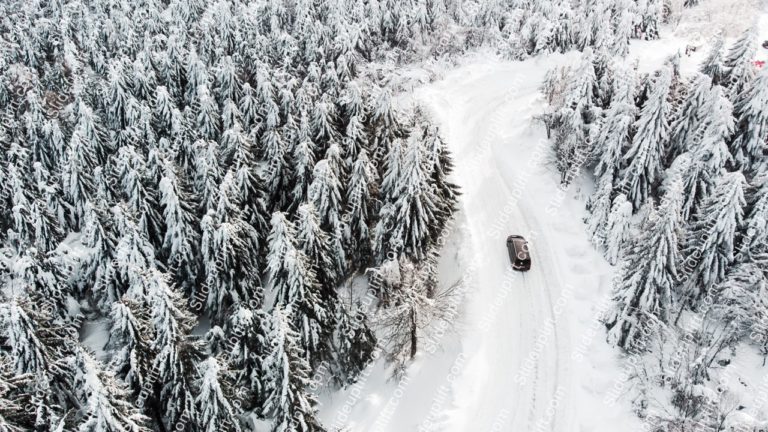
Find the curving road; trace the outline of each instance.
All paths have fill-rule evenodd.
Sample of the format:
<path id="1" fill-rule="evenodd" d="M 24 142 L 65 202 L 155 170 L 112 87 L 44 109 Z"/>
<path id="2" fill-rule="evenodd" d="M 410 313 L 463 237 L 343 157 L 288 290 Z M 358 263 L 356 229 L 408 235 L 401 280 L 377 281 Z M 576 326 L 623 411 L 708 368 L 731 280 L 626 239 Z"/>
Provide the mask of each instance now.
<path id="1" fill-rule="evenodd" d="M 430 109 L 455 157 L 457 178 L 462 187 L 461 210 L 465 215 L 469 237 L 465 254 L 475 259 L 474 291 L 469 294 L 466 314 L 468 327 L 462 348 L 468 362 L 464 372 L 453 385 L 454 404 L 445 427 L 446 431 L 572 431 L 573 404 L 567 402 L 574 393 L 568 367 L 571 336 L 569 332 L 567 307 L 555 307 L 556 302 L 567 302 L 568 289 L 560 279 L 558 258 L 549 244 L 553 234 L 546 217 L 556 204 L 543 199 L 540 183 L 545 182 L 551 190 L 557 179 L 547 164 L 548 146 L 539 127 L 533 126 L 531 115 L 542 108 L 537 89 L 543 74 L 552 64 L 530 61 L 503 66 L 463 68 L 423 91 L 419 97 Z M 521 234 L 530 240 L 533 266 L 527 273 L 512 272 L 505 244 L 506 235 Z"/>

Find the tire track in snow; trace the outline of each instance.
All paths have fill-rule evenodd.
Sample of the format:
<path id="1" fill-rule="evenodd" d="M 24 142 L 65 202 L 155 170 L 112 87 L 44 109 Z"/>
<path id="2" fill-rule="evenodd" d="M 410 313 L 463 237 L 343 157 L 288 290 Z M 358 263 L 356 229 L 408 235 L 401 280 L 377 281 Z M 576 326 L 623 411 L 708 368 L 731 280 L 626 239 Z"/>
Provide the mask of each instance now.
<path id="1" fill-rule="evenodd" d="M 566 399 L 572 393 L 561 356 L 568 355 L 568 329 L 561 333 L 563 324 L 554 313 L 553 289 L 562 287 L 552 251 L 546 239 L 551 232 L 544 232 L 523 195 L 509 209 L 504 205 L 514 200 L 512 180 L 502 163 L 516 157 L 524 160 L 525 154 L 514 154 L 510 148 L 497 148 L 503 136 L 534 141 L 523 134 L 531 120 L 512 109 L 528 97 L 530 107 L 534 104 L 541 75 L 531 75 L 526 82 L 516 82 L 510 90 L 509 77 L 520 75 L 501 70 L 446 81 L 423 97 L 445 132 L 444 137 L 455 156 L 456 176 L 464 190 L 460 205 L 466 216 L 472 253 L 479 257 L 478 286 L 467 310 L 481 311 L 501 298 L 502 310 L 500 316 L 494 316 L 489 334 L 480 333 L 463 343 L 465 354 L 474 364 L 463 381 L 457 381 L 453 389 L 455 410 L 450 415 L 451 430 L 460 431 L 472 430 L 497 432 L 534 430 L 538 419 L 547 419 L 546 430 L 568 430 L 562 403 L 551 419 L 546 416 L 552 400 L 559 398 L 561 388 L 566 388 Z M 505 232 L 527 235 L 535 229 L 539 236 L 532 241 L 534 268 L 526 274 L 519 273 L 512 281 L 511 292 L 504 291 L 510 265 L 504 245 L 504 238 L 489 238 L 488 229 L 500 215 L 510 217 L 500 222 Z M 551 334 L 533 363 L 531 373 L 525 383 L 514 383 L 513 374 L 523 369 L 530 353 L 534 352 L 542 327 L 548 322 L 552 324 Z M 516 90 L 519 97 L 512 100 L 506 95 Z M 508 410 L 511 414 L 511 426 L 506 416 L 500 416 Z M 502 420 L 497 429 L 496 416 Z M 537 181 L 534 175 L 528 181 Z"/>
<path id="2" fill-rule="evenodd" d="M 497 294 L 501 294 L 500 303 L 505 306 L 512 302 L 512 308 L 520 308 L 525 302 L 516 301 L 506 298 L 507 293 L 504 289 L 507 277 L 516 275 L 509 271 L 509 264 L 506 258 L 506 251 L 503 242 L 499 242 L 498 254 L 495 254 L 494 258 L 502 257 L 494 261 L 483 259 L 487 263 L 478 276 L 482 278 L 491 275 L 501 275 L 501 283 L 497 280 L 491 282 L 491 286 L 485 286 L 481 281 L 478 288 L 486 292 L 479 292 L 489 298 L 484 303 L 493 309 Z M 486 364 L 480 366 L 495 372 L 509 366 L 508 362 L 513 359 L 506 358 L 504 354 L 521 345 L 522 339 L 522 332 L 516 332 L 509 336 L 490 341 L 486 337 L 474 350 L 490 353 L 489 360 L 493 363 L 489 369 Z M 465 160 L 468 152 L 470 156 L 488 157 L 490 147 L 481 146 L 479 155 L 472 145 L 456 146 L 457 142 L 463 144 L 469 144 L 473 137 L 456 134 L 452 128 L 448 127 L 446 139 L 459 160 Z M 476 395 L 481 398 L 492 384 L 490 380 L 504 378 L 487 373 L 487 369 L 484 374 L 469 382 L 462 390 L 462 394 Z M 516 327 L 511 320 L 515 318 L 519 319 L 518 326 L 523 325 L 527 321 L 523 310 L 519 309 L 515 311 L 503 311 L 493 322 L 494 327 L 512 329 Z M 485 113 L 494 111 L 503 103 L 499 102 L 491 106 L 485 105 L 486 109 L 478 113 L 460 113 L 461 123 L 467 126 L 475 126 L 481 123 L 487 117 Z M 476 409 L 472 414 L 478 414 L 481 419 L 490 422 L 499 412 L 492 405 L 479 404 L 479 406 L 459 407 L 470 411 Z M 484 236 L 477 234 L 483 232 L 483 224 L 476 221 L 468 220 L 470 225 L 476 225 L 469 231 L 474 231 L 471 243 L 476 254 L 483 255 L 477 251 L 488 250 L 475 243 L 487 240 Z M 466 214 L 472 214 L 473 195 L 467 192 L 462 198 L 461 205 Z M 446 113 L 439 108 L 462 106 L 469 106 L 472 98 L 466 98 L 463 102 L 452 106 L 448 104 L 433 105 L 436 111 L 446 117 Z M 482 184 L 471 183 L 465 187 L 465 191 L 470 192 L 482 190 Z M 457 173 L 467 169 L 468 167 L 457 164 Z M 470 127 L 462 131 L 468 134 L 476 128 Z M 471 348 L 465 347 L 468 356 L 472 355 Z M 519 288 L 516 283 L 512 288 L 515 292 L 519 292 Z M 452 123 L 443 118 L 445 125 L 452 126 Z M 439 97 L 436 102 L 445 102 L 444 97 Z M 504 182 L 495 182 L 495 186 L 500 187 Z M 496 268 L 486 268 L 492 264 L 497 264 Z M 479 430 L 491 430 L 480 426 Z M 466 430 L 466 428 L 460 427 L 456 430 Z"/>
<path id="3" fill-rule="evenodd" d="M 490 239 L 498 245 L 498 255 L 494 256 L 497 268 L 482 268 L 483 276 L 487 279 L 491 279 L 491 286 L 485 287 L 489 292 L 487 301 L 491 303 L 497 300 L 495 293 L 501 288 L 503 296 L 501 300 L 507 309 L 518 309 L 505 311 L 493 321 L 494 335 L 501 333 L 500 337 L 485 337 L 489 340 L 481 347 L 491 357 L 492 367 L 485 371 L 484 381 L 491 388 L 482 388 L 479 393 L 492 394 L 494 382 L 502 382 L 509 391 L 517 390 L 510 381 L 509 366 L 510 361 L 518 361 L 516 369 L 520 367 L 520 357 L 510 358 L 508 354 L 517 350 L 525 352 L 531 349 L 532 339 L 528 336 L 533 333 L 530 327 L 534 316 L 530 294 L 517 281 L 522 278 L 520 273 L 511 273 L 503 239 Z M 484 109 L 476 112 L 461 116 L 467 131 L 476 131 L 489 114 L 496 112 L 506 101 L 494 103 L 483 103 Z M 508 408 L 502 399 L 502 406 L 482 402 L 466 408 L 473 411 L 471 417 L 478 419 L 474 414 L 479 414 L 482 420 L 489 421 Z M 456 150 L 463 157 L 468 150 L 475 157 L 471 161 L 480 161 L 486 166 L 492 166 L 492 142 L 488 147 L 480 146 L 480 154 L 473 153 L 470 145 Z M 534 396 L 532 386 L 522 387 L 522 392 L 514 395 L 513 407 L 518 407 L 513 413 L 525 412 L 523 406 L 530 404 Z M 497 175 L 490 186 L 502 189 L 498 197 L 509 197 L 509 190 L 504 190 L 505 182 Z M 481 221 L 475 228 L 473 241 L 488 241 L 484 233 L 484 225 Z M 519 298 L 506 299 L 507 293 L 503 291 L 508 276 L 514 278 L 511 297 Z M 473 192 L 482 192 L 482 184 L 470 184 L 467 190 Z M 510 222 L 523 221 L 519 214 L 515 214 Z M 464 198 L 465 203 L 472 202 L 473 198 L 468 192 Z M 485 140 L 496 135 L 496 131 L 483 135 Z M 482 254 L 487 248 L 482 249 L 476 245 L 475 252 Z M 495 217 L 495 211 L 482 216 Z M 519 325 L 515 326 L 511 320 L 516 317 Z M 528 232 L 522 227 L 518 226 L 517 231 Z M 511 345 L 512 338 L 517 339 L 517 344 Z M 472 137 L 461 140 L 468 144 Z M 457 430 L 467 430 L 466 427 L 459 426 Z M 489 430 L 495 426 L 490 425 L 484 430 Z M 503 276 L 494 280 L 493 275 Z M 524 330 L 514 332 L 516 327 Z M 513 332 L 505 336 L 504 331 Z M 495 200 L 500 204 L 505 200 Z"/>
<path id="4" fill-rule="evenodd" d="M 525 429 L 521 429 L 522 423 L 516 420 L 514 430 L 532 430 L 537 418 L 548 418 L 547 411 L 551 402 L 559 398 L 560 383 L 562 378 L 560 356 L 567 355 L 568 350 L 561 345 L 558 328 L 559 320 L 554 311 L 554 303 L 551 290 L 555 287 L 562 288 L 558 268 L 552 264 L 553 252 L 546 241 L 547 233 L 541 227 L 536 218 L 531 222 L 531 211 L 524 194 L 516 203 L 519 215 L 528 232 L 536 233 L 535 238 L 531 239 L 533 264 L 533 268 L 523 276 L 523 289 L 526 295 L 526 303 L 532 306 L 529 310 L 533 316 L 533 310 L 538 311 L 538 331 L 530 332 L 532 341 L 529 345 L 533 347 L 523 360 L 523 366 L 528 358 L 536 354 L 533 369 L 533 382 L 529 387 L 533 390 L 527 414 Z M 507 196 L 512 196 L 513 184 L 520 184 L 520 179 L 515 170 L 505 169 L 503 163 L 508 160 L 509 155 L 501 154 L 494 145 L 491 149 L 492 154 L 493 168 L 504 182 Z M 517 116 L 511 137 L 518 139 L 529 126 L 530 119 Z M 551 341 L 548 335 L 540 351 L 537 353 L 537 341 L 542 327 L 551 323 L 552 327 Z M 545 377 L 553 376 L 551 381 L 539 384 L 541 373 L 540 364 L 545 361 L 547 362 Z M 549 422 L 550 430 L 557 430 L 558 421 L 556 417 Z M 527 87 L 528 93 L 533 92 L 535 98 L 538 85 Z M 546 253 L 542 254 L 538 244 L 546 247 Z M 507 177 L 500 173 L 509 173 L 513 181 L 509 182 Z M 532 316 L 529 322 L 537 322 Z M 561 408 L 555 414 L 563 413 Z M 519 410 L 514 419 L 519 418 Z M 538 168 L 537 164 L 529 169 Z"/>
<path id="5" fill-rule="evenodd" d="M 572 404 L 567 401 L 572 395 L 572 380 L 568 372 L 567 362 L 562 360 L 569 358 L 570 344 L 569 327 L 562 324 L 568 317 L 562 315 L 568 311 L 563 310 L 560 314 L 556 314 L 552 291 L 557 287 L 559 296 L 563 296 L 563 290 L 568 288 L 562 282 L 559 263 L 554 263 L 557 256 L 549 243 L 547 233 L 555 232 L 548 226 L 543 227 L 540 219 L 548 216 L 543 214 L 532 217 L 536 212 L 527 200 L 519 199 L 518 204 L 525 225 L 533 232 L 539 234 L 531 242 L 531 253 L 534 266 L 532 270 L 536 269 L 535 276 L 526 286 L 526 290 L 535 289 L 539 304 L 545 303 L 536 309 L 547 314 L 543 324 L 552 323 L 551 342 L 549 336 L 536 363 L 537 378 L 539 369 L 539 362 L 545 358 L 549 361 L 548 370 L 554 372 L 554 378 L 543 385 L 534 386 L 542 393 L 547 386 L 551 390 L 533 402 L 544 404 L 532 407 L 527 428 L 520 430 L 532 431 L 539 424 L 534 420 L 549 420 L 542 425 L 552 431 L 565 430 L 572 415 Z M 504 159 L 503 155 L 498 155 L 494 158 L 496 171 L 510 172 L 500 165 Z M 548 411 L 552 402 L 557 404 L 554 414 L 550 420 Z M 529 125 L 523 124 L 518 130 L 524 130 Z M 565 394 L 565 400 L 561 400 L 562 388 Z M 561 335 L 561 328 L 566 335 Z"/>

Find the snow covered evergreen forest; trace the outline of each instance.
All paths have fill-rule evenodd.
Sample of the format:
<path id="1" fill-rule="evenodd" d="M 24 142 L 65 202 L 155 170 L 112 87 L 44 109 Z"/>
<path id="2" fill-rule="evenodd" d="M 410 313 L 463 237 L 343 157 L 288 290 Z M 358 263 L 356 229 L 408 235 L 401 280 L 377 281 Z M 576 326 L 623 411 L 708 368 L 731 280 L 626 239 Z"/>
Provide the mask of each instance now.
<path id="1" fill-rule="evenodd" d="M 351 385 L 381 351 L 395 376 L 403 375 L 437 322 L 454 323 L 446 310 L 454 288 L 438 285 L 438 258 L 462 192 L 451 176 L 455 162 L 437 126 L 421 106 L 403 102 L 394 70 L 419 62 L 450 60 L 484 46 L 508 61 L 579 49 L 585 53 L 579 67 L 549 73 L 544 90 L 554 110 L 543 119 L 553 135 L 558 167 L 566 174 L 588 162 L 600 184 L 590 203 L 589 233 L 611 263 L 627 263 L 616 286 L 616 313 L 607 320 L 610 339 L 625 350 L 655 351 L 642 341 L 685 342 L 694 361 L 655 363 L 659 367 L 677 367 L 666 387 L 692 419 L 701 407 L 703 383 L 737 343 L 750 342 L 767 354 L 766 251 L 768 176 L 762 154 L 768 127 L 768 79 L 744 61 L 755 51 L 755 34 L 747 33 L 733 46 L 716 45 L 699 76 L 683 77 L 673 62 L 652 77 L 614 66 L 610 58 L 626 56 L 631 39 L 656 39 L 672 13 L 672 3 L 659 0 L 505 0 L 483 1 L 439 0 L 91 0 L 12 0 L 0 2 L 0 368 L 0 431 L 331 431 L 318 419 L 315 375 L 328 370 L 335 390 Z M 701 316 L 702 327 L 686 332 L 684 325 Z M 650 392 L 659 385 L 649 376 L 639 378 Z"/>
<path id="2" fill-rule="evenodd" d="M 768 208 L 768 70 L 754 64 L 759 45 L 757 27 L 751 27 L 728 45 L 722 36 L 714 38 L 698 71 L 687 75 L 680 72 L 681 52 L 669 58 L 660 70 L 650 74 L 637 73 L 635 65 L 617 63 L 603 50 L 586 50 L 578 65 L 550 70 L 542 88 L 551 109 L 541 117 L 553 137 L 558 168 L 565 175 L 585 167 L 594 175 L 596 187 L 587 204 L 590 214 L 586 221 L 590 240 L 618 270 L 613 286 L 613 306 L 603 317 L 610 342 L 635 359 L 633 379 L 639 390 L 638 412 L 669 431 L 700 430 L 760 430 L 752 418 L 762 417 L 754 407 L 739 413 L 744 407 L 726 390 L 727 366 L 739 359 L 736 352 L 745 346 L 768 357 Z"/>

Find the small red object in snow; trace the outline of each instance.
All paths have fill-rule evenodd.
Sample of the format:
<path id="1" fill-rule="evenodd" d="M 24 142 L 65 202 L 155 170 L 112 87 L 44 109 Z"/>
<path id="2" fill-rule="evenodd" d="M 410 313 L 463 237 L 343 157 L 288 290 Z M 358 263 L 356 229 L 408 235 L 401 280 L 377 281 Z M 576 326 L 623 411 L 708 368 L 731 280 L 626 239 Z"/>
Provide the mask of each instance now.
<path id="1" fill-rule="evenodd" d="M 757 68 L 761 68 L 765 65 L 765 61 L 759 60 L 755 61 L 754 62 L 754 63 Z"/>

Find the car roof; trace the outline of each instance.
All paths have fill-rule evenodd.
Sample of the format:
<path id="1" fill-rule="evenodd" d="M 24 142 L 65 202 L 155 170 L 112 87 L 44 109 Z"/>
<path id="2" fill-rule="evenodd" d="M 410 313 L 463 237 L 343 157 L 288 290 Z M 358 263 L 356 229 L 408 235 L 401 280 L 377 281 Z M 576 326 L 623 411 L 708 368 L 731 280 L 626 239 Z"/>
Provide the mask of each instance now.
<path id="1" fill-rule="evenodd" d="M 516 238 L 512 243 L 513 247 L 518 259 L 522 260 L 526 260 L 530 259 L 530 254 L 526 247 L 527 242 L 521 238 Z"/>

